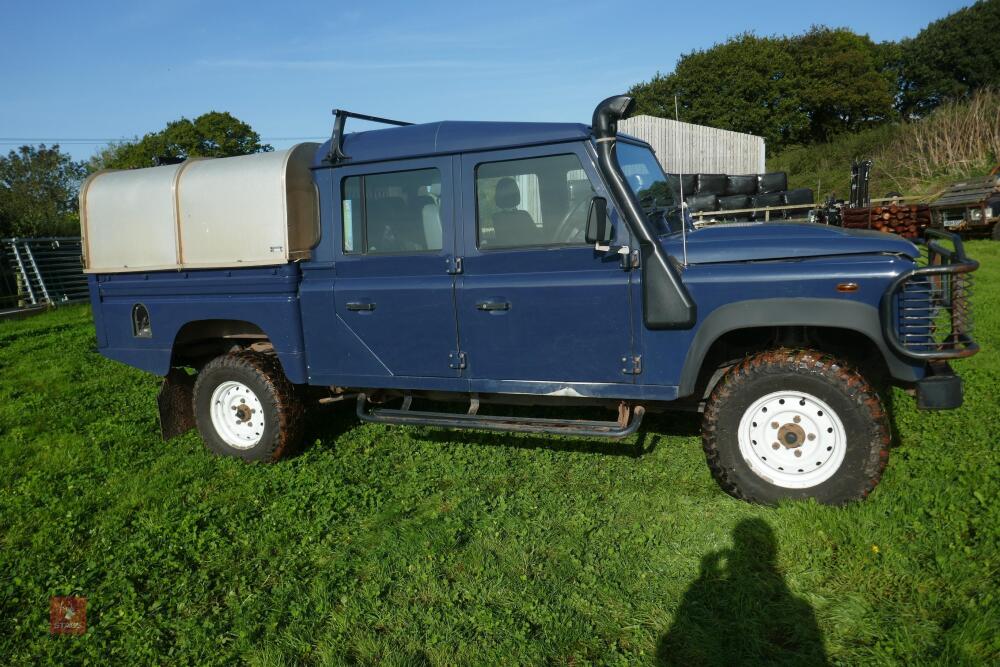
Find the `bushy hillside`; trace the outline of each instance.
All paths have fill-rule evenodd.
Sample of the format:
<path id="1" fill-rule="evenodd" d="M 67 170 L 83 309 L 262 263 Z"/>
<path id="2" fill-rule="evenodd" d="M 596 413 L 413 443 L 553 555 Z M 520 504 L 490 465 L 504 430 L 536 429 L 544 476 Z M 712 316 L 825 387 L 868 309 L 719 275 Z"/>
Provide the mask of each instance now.
<path id="1" fill-rule="evenodd" d="M 845 199 L 849 194 L 851 161 L 855 158 L 874 158 L 870 192 L 874 198 L 892 191 L 928 197 L 954 180 L 986 173 L 1000 161 L 1000 91 L 989 89 L 979 92 L 967 101 L 946 104 L 923 120 L 883 126 L 853 134 L 841 135 L 831 142 L 789 149 L 767 159 L 768 170 L 788 172 L 789 186 L 815 188 L 820 198 L 832 192 Z"/>

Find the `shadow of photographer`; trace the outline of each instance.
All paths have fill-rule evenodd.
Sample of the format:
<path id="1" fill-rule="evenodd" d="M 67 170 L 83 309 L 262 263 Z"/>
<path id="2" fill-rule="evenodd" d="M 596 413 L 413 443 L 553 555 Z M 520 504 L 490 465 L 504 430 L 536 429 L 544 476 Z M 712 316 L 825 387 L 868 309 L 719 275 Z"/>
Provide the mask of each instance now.
<path id="1" fill-rule="evenodd" d="M 748 519 L 740 522 L 733 530 L 733 548 L 710 553 L 703 557 L 698 578 L 686 591 L 669 630 L 661 639 L 657 649 L 657 665 L 825 665 L 827 661 L 821 634 L 812 608 L 806 601 L 793 595 L 776 566 L 777 547 L 772 528 L 761 519 Z"/>

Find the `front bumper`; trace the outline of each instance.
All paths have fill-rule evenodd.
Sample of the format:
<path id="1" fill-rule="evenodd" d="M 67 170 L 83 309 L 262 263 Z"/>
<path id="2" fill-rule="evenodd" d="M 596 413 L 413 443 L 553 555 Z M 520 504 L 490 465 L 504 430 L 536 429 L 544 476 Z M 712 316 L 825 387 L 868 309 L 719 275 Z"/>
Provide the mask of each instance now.
<path id="1" fill-rule="evenodd" d="M 928 364 L 928 371 L 926 376 L 916 384 L 917 408 L 923 410 L 945 410 L 960 408 L 963 402 L 963 386 L 961 377 L 956 374 L 947 362 L 941 361 L 936 361 Z"/>

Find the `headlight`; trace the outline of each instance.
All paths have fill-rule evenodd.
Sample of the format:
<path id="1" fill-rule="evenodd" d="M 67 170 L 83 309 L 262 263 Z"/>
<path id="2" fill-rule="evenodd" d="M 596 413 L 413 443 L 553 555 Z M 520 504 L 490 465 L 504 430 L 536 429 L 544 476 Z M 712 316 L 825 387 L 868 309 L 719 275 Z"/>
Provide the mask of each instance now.
<path id="1" fill-rule="evenodd" d="M 974 209 L 970 211 L 970 218 L 973 220 L 978 220 L 982 218 L 982 209 Z"/>

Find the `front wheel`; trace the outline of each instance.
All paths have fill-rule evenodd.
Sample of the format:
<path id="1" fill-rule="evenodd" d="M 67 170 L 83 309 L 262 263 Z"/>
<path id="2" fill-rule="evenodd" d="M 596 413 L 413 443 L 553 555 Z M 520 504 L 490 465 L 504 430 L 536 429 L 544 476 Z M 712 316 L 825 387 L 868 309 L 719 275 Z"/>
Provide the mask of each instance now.
<path id="1" fill-rule="evenodd" d="M 303 408 L 294 387 L 284 375 L 275 356 L 247 351 L 240 351 L 215 358 L 200 371 L 194 389 L 194 407 L 197 426 L 207 448 L 216 454 L 241 458 L 248 461 L 275 461 L 292 451 L 300 439 Z"/>
<path id="2" fill-rule="evenodd" d="M 883 407 L 875 390 L 858 371 L 832 357 L 816 351 L 781 349 L 753 355 L 728 371 L 710 395 L 703 418 L 703 448 L 714 477 L 725 491 L 740 499 L 768 504 L 783 500 L 813 498 L 825 504 L 840 504 L 865 498 L 878 482 L 887 461 L 891 432 Z"/>

